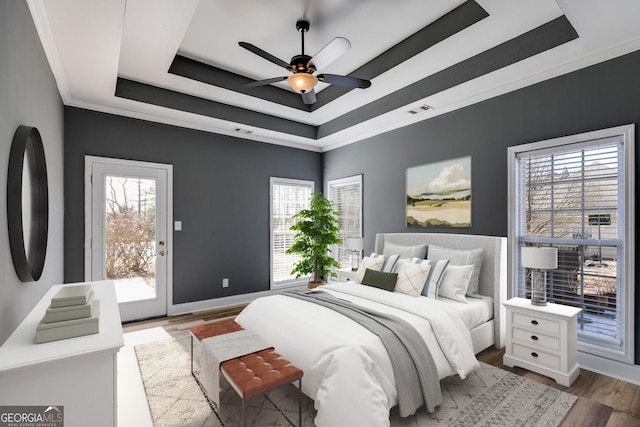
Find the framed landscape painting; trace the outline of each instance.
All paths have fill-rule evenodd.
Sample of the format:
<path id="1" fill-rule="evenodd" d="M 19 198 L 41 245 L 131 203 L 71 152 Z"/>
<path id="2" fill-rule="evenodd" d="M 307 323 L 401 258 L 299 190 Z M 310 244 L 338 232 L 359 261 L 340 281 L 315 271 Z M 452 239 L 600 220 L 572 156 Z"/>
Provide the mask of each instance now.
<path id="1" fill-rule="evenodd" d="M 471 156 L 460 158 L 408 168 L 406 186 L 406 216 L 407 226 L 412 227 L 471 227 Z"/>

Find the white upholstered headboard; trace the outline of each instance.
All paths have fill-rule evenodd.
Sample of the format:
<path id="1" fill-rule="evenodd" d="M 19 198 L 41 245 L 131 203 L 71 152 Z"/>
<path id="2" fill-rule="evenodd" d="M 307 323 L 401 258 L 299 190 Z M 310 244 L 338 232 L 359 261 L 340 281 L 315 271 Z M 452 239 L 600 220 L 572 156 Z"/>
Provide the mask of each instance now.
<path id="1" fill-rule="evenodd" d="M 479 294 L 491 296 L 494 298 L 494 345 L 498 348 L 504 347 L 505 331 L 505 324 L 504 320 L 505 312 L 502 302 L 506 301 L 507 288 L 506 284 L 507 276 L 507 239 L 503 237 L 458 234 L 436 233 L 377 233 L 374 248 L 375 253 L 383 253 L 385 243 L 391 243 L 406 246 L 422 244 L 431 244 L 454 249 L 469 249 L 484 248 L 484 257 L 479 282 Z"/>

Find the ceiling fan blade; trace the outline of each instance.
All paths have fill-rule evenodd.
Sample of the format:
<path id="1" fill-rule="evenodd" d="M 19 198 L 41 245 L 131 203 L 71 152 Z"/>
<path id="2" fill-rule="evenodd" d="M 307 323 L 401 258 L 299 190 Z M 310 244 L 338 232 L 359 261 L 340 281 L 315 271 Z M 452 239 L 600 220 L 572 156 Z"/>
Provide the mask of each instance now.
<path id="1" fill-rule="evenodd" d="M 290 64 L 274 56 L 252 44 L 245 42 L 239 42 L 240 46 L 265 59 L 279 66 L 289 70 L 291 68 Z"/>
<path id="2" fill-rule="evenodd" d="M 301 94 L 304 104 L 308 105 L 313 104 L 315 103 L 317 99 L 316 96 L 315 91 L 312 89 L 311 91 L 307 92 Z"/>
<path id="3" fill-rule="evenodd" d="M 371 86 L 371 81 L 353 77 L 336 75 L 332 74 L 318 74 L 317 76 L 318 80 L 323 82 L 340 86 L 355 88 L 367 88 Z"/>
<path id="4" fill-rule="evenodd" d="M 261 80 L 243 84 L 243 86 L 251 88 L 251 87 L 255 87 L 267 85 L 285 80 L 288 78 L 284 76 L 282 77 L 278 77 Z"/>
<path id="5" fill-rule="evenodd" d="M 307 66 L 313 65 L 316 70 L 324 68 L 346 52 L 351 48 L 351 44 L 348 39 L 341 37 L 336 37 L 312 57 L 308 62 Z"/>

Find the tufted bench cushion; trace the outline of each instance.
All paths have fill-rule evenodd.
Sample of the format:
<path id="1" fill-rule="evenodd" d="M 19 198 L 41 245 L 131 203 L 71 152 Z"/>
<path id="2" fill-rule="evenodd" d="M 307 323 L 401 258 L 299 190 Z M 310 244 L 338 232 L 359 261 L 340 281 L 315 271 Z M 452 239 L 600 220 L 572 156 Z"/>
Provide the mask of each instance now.
<path id="1" fill-rule="evenodd" d="M 242 326 L 233 320 L 227 320 L 218 322 L 192 327 L 189 332 L 199 341 L 202 341 L 204 339 L 237 331 L 243 330 Z"/>
<path id="2" fill-rule="evenodd" d="M 220 366 L 221 371 L 234 389 L 244 400 L 282 385 L 287 384 L 299 379 L 303 377 L 303 371 L 293 365 L 272 349 L 268 349 L 223 362 Z"/>

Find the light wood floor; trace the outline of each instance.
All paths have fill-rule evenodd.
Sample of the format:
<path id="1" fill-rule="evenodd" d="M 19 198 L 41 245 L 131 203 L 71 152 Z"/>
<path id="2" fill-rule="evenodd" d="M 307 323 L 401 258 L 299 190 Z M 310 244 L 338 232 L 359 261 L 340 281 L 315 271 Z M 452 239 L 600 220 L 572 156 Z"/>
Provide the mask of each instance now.
<path id="1" fill-rule="evenodd" d="M 640 387 L 632 384 L 588 371 L 582 370 L 577 380 L 568 388 L 557 384 L 554 380 L 521 368 L 510 368 L 502 364 L 503 350 L 499 350 L 492 347 L 478 354 L 478 360 L 524 377 L 578 396 L 578 400 L 565 420 L 561 427 L 577 426 L 584 427 L 640 427 Z M 124 333 L 156 327 L 162 327 L 172 336 L 179 336 L 187 333 L 191 327 L 227 318 L 233 318 L 246 306 L 243 304 L 214 310 L 163 318 L 147 320 L 123 325 Z"/>

